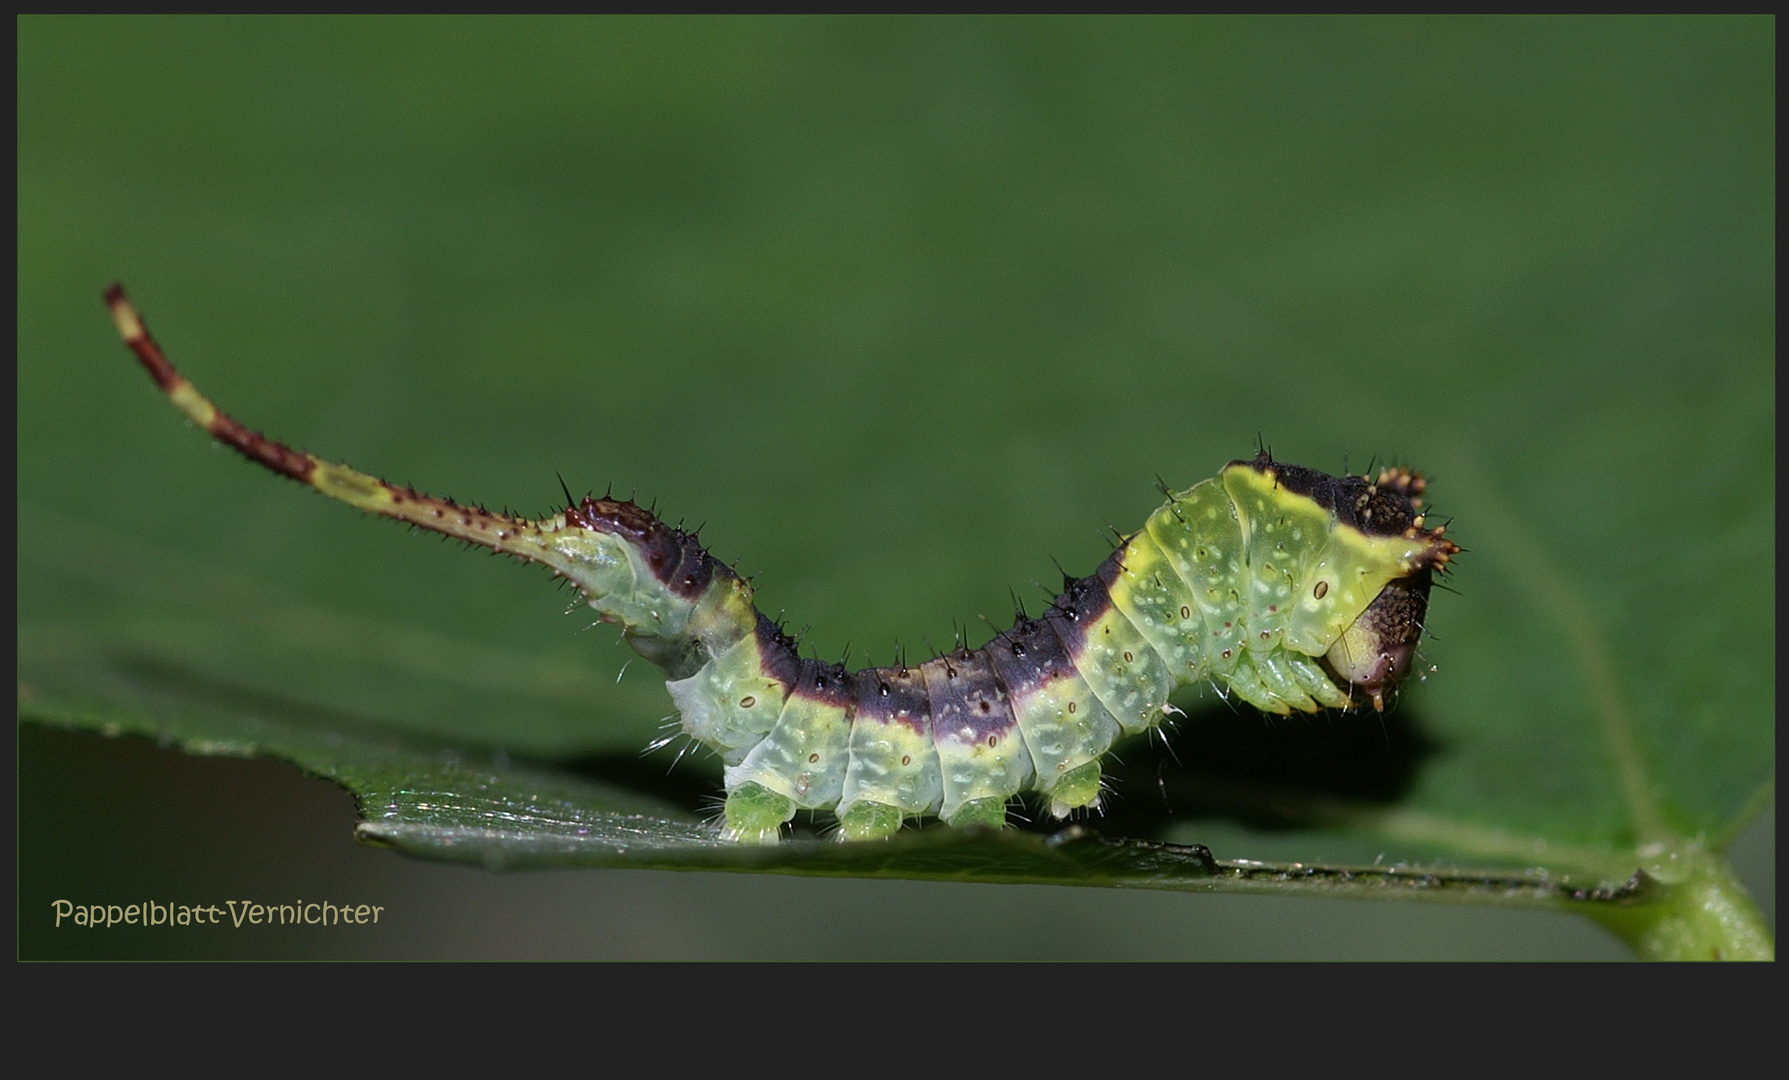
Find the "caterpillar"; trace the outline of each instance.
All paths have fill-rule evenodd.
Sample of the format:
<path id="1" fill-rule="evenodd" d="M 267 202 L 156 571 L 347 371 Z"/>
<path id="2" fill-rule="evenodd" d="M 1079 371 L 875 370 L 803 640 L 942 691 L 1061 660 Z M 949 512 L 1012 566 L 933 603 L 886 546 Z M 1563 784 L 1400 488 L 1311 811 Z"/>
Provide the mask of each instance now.
<path id="1" fill-rule="evenodd" d="M 1370 703 L 1376 711 L 1411 670 L 1433 581 L 1462 549 L 1424 521 L 1422 476 L 1402 468 L 1339 477 L 1276 461 L 1264 450 L 1169 498 L 1089 576 L 1070 580 L 1041 616 L 1025 616 L 980 648 L 961 647 L 923 663 L 856 670 L 798 655 L 794 642 L 754 605 L 752 585 L 687 534 L 630 500 L 570 496 L 563 512 L 532 521 L 419 493 L 273 441 L 218 409 L 170 364 L 121 286 L 113 284 L 104 297 L 122 340 L 173 403 L 214 438 L 259 464 L 355 507 L 548 567 L 573 583 L 603 622 L 616 624 L 631 647 L 663 671 L 685 735 L 716 752 L 724 763 L 723 833 L 743 842 L 776 842 L 798 810 L 832 811 L 842 840 L 890 837 L 908 820 L 935 816 L 952 826 L 1002 827 L 1014 796 L 1035 791 L 1056 818 L 1099 805 L 1102 757 L 1119 738 L 1153 730 L 1176 711 L 1169 696 L 1180 685 L 1208 683 L 1269 713 L 1287 714 Z"/>

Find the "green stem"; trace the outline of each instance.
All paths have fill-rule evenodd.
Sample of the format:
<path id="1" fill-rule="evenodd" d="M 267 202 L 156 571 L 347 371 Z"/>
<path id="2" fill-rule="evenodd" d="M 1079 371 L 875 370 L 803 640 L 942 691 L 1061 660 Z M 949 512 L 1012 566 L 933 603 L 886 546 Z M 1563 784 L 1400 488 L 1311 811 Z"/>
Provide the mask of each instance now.
<path id="1" fill-rule="evenodd" d="M 1660 849 L 1658 856 L 1646 869 L 1651 884 L 1660 885 L 1651 901 L 1624 908 L 1587 907 L 1586 912 L 1628 943 L 1643 960 L 1774 960 L 1774 938 L 1762 914 L 1740 882 L 1725 857 L 1690 844 Z"/>

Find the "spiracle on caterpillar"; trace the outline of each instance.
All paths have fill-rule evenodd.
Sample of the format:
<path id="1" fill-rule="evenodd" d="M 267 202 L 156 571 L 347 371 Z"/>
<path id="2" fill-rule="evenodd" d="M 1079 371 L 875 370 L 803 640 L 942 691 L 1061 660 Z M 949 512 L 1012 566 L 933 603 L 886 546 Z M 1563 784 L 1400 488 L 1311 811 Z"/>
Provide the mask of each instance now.
<path id="1" fill-rule="evenodd" d="M 1422 515 L 1424 478 L 1400 467 L 1381 470 L 1376 477 L 1335 476 L 1273 460 L 1264 450 L 1169 498 L 1089 576 L 1071 581 L 1039 617 L 1025 617 L 978 649 L 960 648 L 918 664 L 858 669 L 798 656 L 794 642 L 755 606 L 752 586 L 688 535 L 629 500 L 584 496 L 553 516 L 530 521 L 415 492 L 268 439 L 217 408 L 171 365 L 119 284 L 104 295 L 122 339 L 173 403 L 214 438 L 261 465 L 353 506 L 545 566 L 572 582 L 604 622 L 616 624 L 634 650 L 663 670 L 685 734 L 724 761 L 723 832 L 736 841 L 775 842 L 798 810 L 833 811 L 843 840 L 890 837 L 908 820 L 936 816 L 950 825 L 1000 827 L 1015 796 L 1035 791 L 1057 818 L 1100 802 L 1102 757 L 1119 738 L 1152 730 L 1174 711 L 1169 695 L 1181 685 L 1209 683 L 1269 713 L 1313 712 L 1370 702 L 1376 711 L 1412 669 L 1433 579 L 1460 549 Z"/>

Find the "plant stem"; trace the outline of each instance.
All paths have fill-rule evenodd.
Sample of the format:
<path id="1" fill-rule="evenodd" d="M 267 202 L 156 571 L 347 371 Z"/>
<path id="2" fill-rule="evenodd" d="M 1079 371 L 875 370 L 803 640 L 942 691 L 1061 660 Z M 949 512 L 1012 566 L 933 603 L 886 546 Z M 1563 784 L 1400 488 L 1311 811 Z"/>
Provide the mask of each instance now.
<path id="1" fill-rule="evenodd" d="M 1656 899 L 1629 907 L 1589 908 L 1585 911 L 1626 942 L 1644 960 L 1774 960 L 1774 938 L 1760 910 L 1743 887 L 1724 856 L 1691 843 L 1658 846 L 1655 859 L 1645 868 Z"/>

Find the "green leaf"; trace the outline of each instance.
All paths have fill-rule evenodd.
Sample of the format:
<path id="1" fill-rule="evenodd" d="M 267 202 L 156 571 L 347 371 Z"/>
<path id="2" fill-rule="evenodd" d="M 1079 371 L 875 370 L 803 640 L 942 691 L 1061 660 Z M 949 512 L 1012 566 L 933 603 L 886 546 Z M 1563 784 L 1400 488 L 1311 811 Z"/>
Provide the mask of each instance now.
<path id="1" fill-rule="evenodd" d="M 1589 910 L 1647 956 L 1768 949 L 1774 901 L 1750 902 L 1724 855 L 1774 798 L 1774 56 L 1768 20 L 583 21 L 37 20 L 20 23 L 19 698 L 22 719 L 206 753 L 278 757 L 355 793 L 362 839 L 432 859 L 501 867 L 596 866 L 1358 895 L 1426 893 L 1554 910 Z M 126 281 L 173 360 L 226 410 L 295 445 L 425 489 L 539 514 L 571 487 L 637 491 L 747 573 L 819 653 L 879 664 L 1006 617 L 1011 586 L 1035 609 L 1060 564 L 1083 574 L 1105 554 L 1100 527 L 1134 528 L 1153 507 L 1152 476 L 1185 487 L 1265 439 L 1280 458 L 1334 470 L 1378 456 L 1421 468 L 1466 554 L 1431 610 L 1430 675 L 1389 714 L 1269 722 L 1193 693 L 1167 752 L 1128 746 L 1110 813 L 1066 833 L 920 831 L 872 850 L 806 841 L 767 852 L 718 845 L 704 825 L 719 777 L 712 759 L 637 758 L 671 709 L 659 679 L 629 654 L 541 576 L 353 515 L 209 446 L 133 368 L 98 299 L 109 279 Z M 77 880 L 62 862 L 156 812 L 37 766 L 23 742 L 21 927 Z M 804 882 L 774 919 L 824 941 L 822 883 Z M 46 929 L 26 952 L 53 957 L 98 947 Z M 1171 909 L 1174 934 L 1224 908 L 1210 896 Z M 262 949 L 242 936 L 214 946 L 119 939 L 118 949 Z M 128 874 L 92 887 L 131 896 L 149 879 Z M 756 930 L 714 931 L 712 956 Z M 1276 867 L 1357 867 L 1355 879 Z M 1772 881 L 1774 851 L 1745 883 Z"/>

